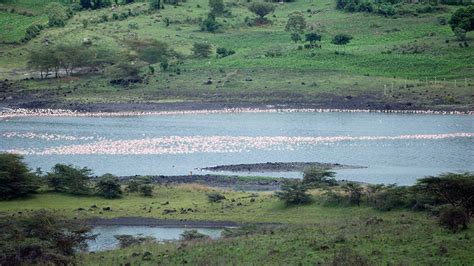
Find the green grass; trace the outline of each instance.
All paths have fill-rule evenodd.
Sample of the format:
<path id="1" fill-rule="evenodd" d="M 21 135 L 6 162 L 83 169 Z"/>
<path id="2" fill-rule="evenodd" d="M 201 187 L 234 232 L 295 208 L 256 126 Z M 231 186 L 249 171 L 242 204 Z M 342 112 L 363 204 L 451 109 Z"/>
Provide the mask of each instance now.
<path id="1" fill-rule="evenodd" d="M 221 191 L 227 199 L 220 203 L 209 203 L 205 194 L 213 190 L 197 185 L 174 186 L 157 186 L 153 197 L 149 198 L 132 195 L 127 195 L 120 199 L 110 200 L 94 197 L 81 197 L 52 193 L 42 193 L 27 199 L 0 202 L 0 213 L 5 216 L 27 215 L 33 210 L 46 209 L 70 218 L 141 216 L 168 219 L 191 220 L 221 220 L 245 223 L 281 223 L 281 226 L 259 229 L 247 236 L 211 241 L 169 244 L 147 244 L 119 250 L 79 255 L 78 262 L 83 265 L 115 265 L 129 262 L 133 265 L 180 264 L 187 262 L 195 265 L 236 264 L 250 264 L 283 265 L 303 263 L 303 265 L 330 262 L 337 252 L 345 248 L 351 248 L 366 257 L 374 264 L 380 265 L 393 264 L 424 265 L 432 264 L 443 265 L 466 265 L 474 259 L 472 251 L 474 232 L 472 228 L 457 234 L 453 234 L 438 226 L 434 218 L 426 213 L 401 210 L 381 212 L 366 206 L 356 207 L 325 207 L 318 203 L 318 192 L 314 192 L 316 201 L 308 205 L 292 207 L 286 207 L 270 193 L 258 193 L 257 196 L 243 192 Z M 152 260 L 148 261 L 142 260 L 142 255 L 145 251 L 152 252 Z M 367 222 L 372 216 L 383 219 L 377 224 L 368 224 Z M 178 209 L 178 213 L 162 214 L 163 209 Z M 196 212 L 180 213 L 180 208 L 193 208 Z M 91 205 L 98 205 L 98 210 L 89 211 Z M 102 211 L 102 207 L 111 207 L 112 211 Z M 169 205 L 160 205 L 168 200 Z M 83 207 L 86 211 L 77 211 Z"/>
<path id="2" fill-rule="evenodd" d="M 121 50 L 126 40 L 132 38 L 151 38 L 167 42 L 176 50 L 186 56 L 190 55 L 193 42 L 210 42 L 214 48 L 223 47 L 235 50 L 237 54 L 224 58 L 195 59 L 190 57 L 180 66 L 180 76 L 171 71 L 167 72 L 158 71 L 144 84 L 133 85 L 129 88 L 110 85 L 108 78 L 101 76 L 83 76 L 72 79 L 41 81 L 30 81 L 19 83 L 19 90 L 34 94 L 36 98 L 55 99 L 70 103 L 202 101 L 253 102 L 259 103 L 290 102 L 326 103 L 336 98 L 343 103 L 348 95 L 370 107 L 370 102 L 397 104 L 422 108 L 472 108 L 474 82 L 472 75 L 474 68 L 474 33 L 468 33 L 468 47 L 461 48 L 448 25 L 439 25 L 438 17 L 449 18 L 455 7 L 447 6 L 448 11 L 429 14 L 411 15 L 388 18 L 372 14 L 343 12 L 336 10 L 334 0 L 312 1 L 302 0 L 277 6 L 275 17 L 269 14 L 272 24 L 259 27 L 249 27 L 244 22 L 244 17 L 254 17 L 246 8 L 245 1 L 239 1 L 230 7 L 232 17 L 217 19 L 223 26 L 220 33 L 208 33 L 200 31 L 195 19 L 205 17 L 208 11 L 207 0 L 187 1 L 177 8 L 168 5 L 159 12 L 132 17 L 122 21 L 112 21 L 90 25 L 84 30 L 82 20 L 99 18 L 103 14 L 111 15 L 110 9 L 78 12 L 68 23 L 66 27 L 48 29 L 30 43 L 15 46 L 1 45 L 0 78 L 19 79 L 29 72 L 26 68 L 28 50 L 40 45 L 45 38 L 53 42 L 79 42 L 84 38 L 93 38 L 94 44 Z M 295 11 L 303 11 L 308 24 L 323 35 L 322 49 L 298 50 L 298 44 L 294 44 L 284 29 L 288 14 Z M 345 49 L 346 55 L 335 55 L 341 49 L 330 43 L 331 37 L 339 33 L 348 33 L 355 38 Z M 144 10 L 148 8 L 146 2 L 118 7 L 117 13 L 133 10 Z M 277 48 L 282 51 L 282 56 L 273 58 L 265 57 L 266 50 Z M 412 47 L 417 47 L 423 52 L 415 54 L 408 53 Z M 215 82 L 211 85 L 203 85 L 210 76 Z M 164 18 L 172 19 L 170 26 L 165 27 Z M 129 29 L 130 23 L 135 23 L 139 29 Z M 307 13 L 308 8 L 317 12 L 313 14 Z M 249 76 L 253 81 L 244 81 Z M 9 71 L 13 66 L 16 72 Z"/>

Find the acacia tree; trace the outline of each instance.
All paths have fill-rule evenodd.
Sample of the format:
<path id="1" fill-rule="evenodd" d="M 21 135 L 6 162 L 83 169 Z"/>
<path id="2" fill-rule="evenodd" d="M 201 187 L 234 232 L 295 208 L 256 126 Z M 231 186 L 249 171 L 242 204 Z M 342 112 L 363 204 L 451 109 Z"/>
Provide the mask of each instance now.
<path id="1" fill-rule="evenodd" d="M 276 197 L 283 201 L 288 205 L 296 205 L 309 203 L 311 200 L 311 196 L 305 192 L 308 190 L 307 186 L 298 180 L 291 180 L 293 181 L 288 181 L 281 185 L 281 191 L 275 192 Z"/>
<path id="2" fill-rule="evenodd" d="M 294 32 L 302 34 L 306 28 L 307 26 L 306 21 L 302 13 L 300 12 L 295 12 L 291 14 L 290 15 L 287 22 L 287 23 L 285 27 L 285 31 L 289 32 L 294 33 Z"/>
<path id="3" fill-rule="evenodd" d="M 331 42 L 332 43 L 339 46 L 340 45 L 342 45 L 344 48 L 344 53 L 345 51 L 345 46 L 352 40 L 352 36 L 345 34 L 336 34 Z"/>
<path id="4" fill-rule="evenodd" d="M 96 189 L 98 194 L 105 198 L 110 199 L 117 198 L 121 197 L 122 193 L 122 191 L 121 186 L 117 177 L 111 174 L 103 174 L 105 175 L 101 176 L 95 186 Z"/>
<path id="5" fill-rule="evenodd" d="M 46 177 L 48 184 L 54 191 L 58 192 L 62 192 L 79 195 L 88 194 L 90 191 L 90 184 L 92 173 L 92 171 L 86 167 L 82 168 L 78 168 L 71 165 L 57 164 L 52 168 L 52 172 L 48 173 Z"/>
<path id="6" fill-rule="evenodd" d="M 268 20 L 264 17 L 267 15 L 275 11 L 275 5 L 271 4 L 272 3 L 260 2 L 254 2 L 249 5 L 248 9 L 259 17 L 258 22 L 264 24 L 262 23 L 266 23 Z"/>
<path id="7" fill-rule="evenodd" d="M 464 173 L 460 174 L 456 173 L 446 173 L 439 176 L 432 176 L 419 179 L 415 188 L 420 192 L 436 196 L 450 204 L 456 208 L 462 208 L 469 219 L 474 213 L 474 173 Z"/>
<path id="8" fill-rule="evenodd" d="M 334 185 L 336 182 L 334 178 L 336 173 L 325 169 L 321 169 L 313 167 L 305 170 L 303 176 L 303 184 L 307 186 L 309 188 L 315 188 L 328 185 Z"/>
<path id="9" fill-rule="evenodd" d="M 13 199 L 13 198 L 22 197 L 32 193 L 36 192 L 38 187 L 38 183 L 34 176 L 27 167 L 22 161 L 23 157 L 19 155 L 4 153 L 0 153 L 0 200 Z"/>

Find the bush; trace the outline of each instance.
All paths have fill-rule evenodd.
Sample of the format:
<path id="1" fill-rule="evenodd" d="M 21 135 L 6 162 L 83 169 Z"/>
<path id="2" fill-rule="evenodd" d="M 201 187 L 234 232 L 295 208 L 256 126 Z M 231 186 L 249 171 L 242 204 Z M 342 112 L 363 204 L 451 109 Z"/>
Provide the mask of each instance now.
<path id="1" fill-rule="evenodd" d="M 311 196 L 306 193 L 307 188 L 301 181 L 295 180 L 293 181 L 286 181 L 281 187 L 281 191 L 275 192 L 276 197 L 285 202 L 286 205 L 296 205 L 305 204 L 311 202 Z"/>
<path id="2" fill-rule="evenodd" d="M 6 200 L 26 196 L 32 193 L 35 193 L 38 188 L 38 183 L 34 175 L 30 171 L 27 167 L 25 163 L 22 162 L 23 157 L 13 154 L 4 153 L 0 153 L 0 200 Z"/>
<path id="3" fill-rule="evenodd" d="M 37 24 L 32 24 L 34 25 L 30 25 L 26 30 L 25 36 L 23 39 L 23 41 L 28 41 L 36 37 L 36 36 L 40 34 L 40 32 L 44 29 L 43 25 Z"/>
<path id="4" fill-rule="evenodd" d="M 469 219 L 463 209 L 459 208 L 446 208 L 441 211 L 440 216 L 438 221 L 440 225 L 454 232 L 467 229 L 467 224 L 469 223 Z"/>
<path id="5" fill-rule="evenodd" d="M 43 211 L 38 211 L 25 218 L 15 219 L 4 217 L 0 218 L 0 265 L 74 265 L 74 254 L 78 251 L 86 247 L 86 241 L 95 237 L 89 234 L 89 228 L 77 222 L 72 222 L 65 220 Z"/>
<path id="6" fill-rule="evenodd" d="M 235 54 L 235 51 L 230 49 L 220 47 L 216 49 L 216 53 L 218 58 L 221 58 L 229 56 Z"/>
<path id="7" fill-rule="evenodd" d="M 376 193 L 373 198 L 373 207 L 379 210 L 384 211 L 388 211 L 399 208 L 405 208 L 410 206 L 410 197 L 409 199 L 410 194 L 406 187 L 388 187 L 381 191 Z"/>
<path id="8" fill-rule="evenodd" d="M 119 242 L 120 249 L 121 248 L 126 248 L 130 246 L 135 245 L 141 244 L 145 242 L 152 242 L 157 239 L 150 237 L 136 236 L 130 235 L 114 235 L 114 236 Z"/>
<path id="9" fill-rule="evenodd" d="M 349 201 L 348 197 L 339 193 L 334 192 L 333 190 L 329 190 L 324 193 L 323 204 L 325 206 L 347 206 L 349 202 Z"/>
<path id="10" fill-rule="evenodd" d="M 157 10 L 161 9 L 161 0 L 150 0 L 149 2 L 149 6 L 151 10 Z"/>
<path id="11" fill-rule="evenodd" d="M 117 198 L 121 197 L 122 193 L 121 186 L 117 177 L 110 174 L 106 174 L 102 176 L 101 176 L 95 187 L 98 194 L 103 197 L 109 199 Z"/>
<path id="12" fill-rule="evenodd" d="M 211 48 L 212 48 L 210 44 L 206 43 L 194 43 L 193 46 L 192 51 L 194 56 L 198 58 L 207 58 L 211 55 L 212 51 Z"/>
<path id="13" fill-rule="evenodd" d="M 209 13 L 207 18 L 201 22 L 201 31 L 216 32 L 219 28 L 221 25 L 217 22 L 214 14 L 210 13 Z"/>
<path id="14" fill-rule="evenodd" d="M 345 266 L 349 265 L 358 266 L 365 266 L 372 265 L 368 259 L 368 258 L 358 253 L 353 250 L 348 248 L 344 248 L 339 251 L 335 254 L 332 262 L 331 265 L 336 266 Z"/>
<path id="15" fill-rule="evenodd" d="M 211 238 L 207 235 L 201 233 L 196 230 L 185 230 L 181 235 L 181 239 L 187 241 L 200 239 L 198 240 L 207 239 Z"/>
<path id="16" fill-rule="evenodd" d="M 213 192 L 208 194 L 207 193 L 207 198 L 209 202 L 214 203 L 219 202 L 227 198 L 223 195 L 217 192 Z"/>
<path id="17" fill-rule="evenodd" d="M 139 193 L 140 192 L 142 196 L 148 197 L 152 197 L 153 196 L 153 192 L 154 188 L 153 185 L 140 185 L 139 189 Z"/>
<path id="18" fill-rule="evenodd" d="M 48 25 L 51 27 L 64 27 L 66 22 L 69 17 L 67 10 L 63 5 L 56 2 L 53 2 L 49 4 L 46 8 L 48 16 Z"/>

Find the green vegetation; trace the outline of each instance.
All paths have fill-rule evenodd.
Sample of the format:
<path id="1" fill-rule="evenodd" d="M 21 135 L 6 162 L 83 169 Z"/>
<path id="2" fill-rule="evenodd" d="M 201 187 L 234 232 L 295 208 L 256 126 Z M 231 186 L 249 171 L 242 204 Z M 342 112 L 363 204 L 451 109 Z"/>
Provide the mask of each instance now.
<path id="1" fill-rule="evenodd" d="M 452 14 L 460 7 L 439 3 L 440 10 L 433 13 L 399 14 L 389 18 L 371 14 L 343 12 L 337 9 L 335 0 L 315 2 L 294 1 L 276 5 L 273 14 L 263 17 L 273 22 L 262 25 L 256 24 L 252 13 L 247 8 L 256 1 L 228 3 L 224 1 L 224 15 L 214 16 L 207 0 L 168 3 L 160 1 L 160 6 L 174 5 L 164 9 L 150 10 L 147 2 L 136 1 L 131 4 L 120 0 L 115 8 L 85 9 L 69 7 L 76 13 L 61 27 L 49 27 L 46 5 L 53 1 L 35 1 L 30 10 L 26 0 L 1 2 L 0 28 L 0 39 L 5 42 L 17 42 L 17 45 L 1 44 L 0 79 L 18 80 L 0 96 L 26 99 L 33 94 L 36 101 L 57 100 L 65 104 L 152 102 L 150 103 L 193 101 L 270 103 L 287 102 L 309 103 L 329 107 L 376 108 L 410 108 L 469 109 L 472 102 L 472 89 L 471 70 L 474 66 L 472 58 L 472 32 L 456 28 L 456 37 L 448 22 Z M 73 78 L 53 79 L 54 71 L 50 72 L 47 80 L 37 80 L 41 75 L 30 58 L 30 52 L 60 46 L 86 46 L 90 50 L 107 51 L 122 58 L 102 68 L 78 67 L 72 73 Z M 176 53 L 159 62 L 145 62 L 140 47 L 131 46 L 134 42 L 149 42 L 153 40 L 167 44 Z M 196 57 L 193 53 L 193 43 L 206 43 L 213 47 L 236 51 L 232 56 Z M 345 56 L 334 56 L 337 45 L 330 41 L 338 34 L 352 35 L 353 39 L 345 48 Z M 320 49 L 303 49 L 304 44 L 298 45 L 307 33 L 321 35 L 321 41 L 314 41 Z M 429 4 L 405 4 L 411 8 L 421 8 Z M 41 25 L 42 31 L 35 26 L 26 31 L 31 25 Z M 59 77 L 68 76 L 61 69 Z M 28 11 L 31 16 L 19 15 Z M 26 76 L 36 79 L 21 80 Z M 215 82 L 208 84 L 209 76 Z"/>
<path id="2" fill-rule="evenodd" d="M 22 161 L 23 158 L 20 156 L 12 154 L 0 153 L 0 200 L 5 200 L 17 198 L 26 196 L 32 193 L 35 193 L 38 187 L 39 183 L 34 176 L 27 167 Z"/>

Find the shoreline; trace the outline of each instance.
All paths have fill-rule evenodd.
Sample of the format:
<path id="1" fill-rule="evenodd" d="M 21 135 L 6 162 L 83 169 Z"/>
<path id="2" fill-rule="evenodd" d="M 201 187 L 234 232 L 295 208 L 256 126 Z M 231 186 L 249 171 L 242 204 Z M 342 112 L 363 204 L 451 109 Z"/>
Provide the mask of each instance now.
<path id="1" fill-rule="evenodd" d="M 275 105 L 264 105 L 266 106 L 244 107 L 229 107 L 223 106 L 216 108 L 207 109 L 206 106 L 200 106 L 204 108 L 186 109 L 172 109 L 168 110 L 165 108 L 154 110 L 141 109 L 131 110 L 124 109 L 94 110 L 89 111 L 85 110 L 66 109 L 18 108 L 12 108 L 0 107 L 0 119 L 9 119 L 25 117 L 120 117 L 174 115 L 196 115 L 219 114 L 265 113 L 375 113 L 398 114 L 413 114 L 436 115 L 474 115 L 474 111 L 423 110 L 419 109 L 408 110 L 402 109 L 397 110 L 393 109 L 352 109 L 322 108 L 290 107 L 283 107 Z"/>
<path id="2" fill-rule="evenodd" d="M 235 222 L 229 221 L 191 220 L 160 219 L 158 218 L 132 216 L 130 217 L 102 218 L 93 218 L 84 220 L 87 225 L 92 226 L 140 226 L 163 227 L 174 227 L 185 228 L 189 227 L 206 228 L 238 227 L 242 224 Z"/>

